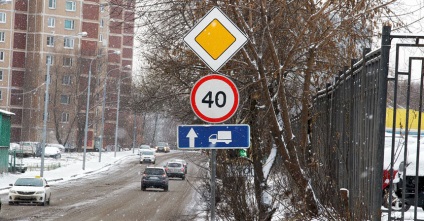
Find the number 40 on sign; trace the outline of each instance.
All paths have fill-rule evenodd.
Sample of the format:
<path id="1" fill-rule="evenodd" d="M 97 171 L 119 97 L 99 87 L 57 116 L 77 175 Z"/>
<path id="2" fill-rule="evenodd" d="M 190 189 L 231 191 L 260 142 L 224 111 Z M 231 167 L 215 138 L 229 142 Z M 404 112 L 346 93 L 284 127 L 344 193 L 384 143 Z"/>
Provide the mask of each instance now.
<path id="1" fill-rule="evenodd" d="M 194 86 L 191 92 L 191 105 L 194 112 L 199 118 L 206 122 L 211 123 L 220 123 L 225 121 L 229 119 L 236 111 L 238 107 L 239 101 L 239 94 L 237 89 L 234 83 L 228 78 L 224 76 L 216 74 L 212 74 L 204 77 L 199 80 Z"/>

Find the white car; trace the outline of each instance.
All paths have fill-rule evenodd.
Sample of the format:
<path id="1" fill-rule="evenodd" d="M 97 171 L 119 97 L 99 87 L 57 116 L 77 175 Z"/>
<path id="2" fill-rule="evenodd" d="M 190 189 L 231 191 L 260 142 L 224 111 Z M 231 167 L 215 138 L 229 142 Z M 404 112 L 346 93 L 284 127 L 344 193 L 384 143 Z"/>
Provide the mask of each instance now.
<path id="1" fill-rule="evenodd" d="M 57 159 L 61 158 L 61 153 L 60 149 L 54 146 L 47 146 L 46 145 L 45 150 L 44 156 L 47 157 L 51 157 Z"/>
<path id="2" fill-rule="evenodd" d="M 155 151 L 149 150 L 141 150 L 140 153 L 140 164 L 145 163 L 143 162 L 149 163 L 153 163 L 154 165 L 156 160 L 155 155 Z"/>
<path id="3" fill-rule="evenodd" d="M 187 168 L 188 164 L 185 160 L 181 159 L 173 159 L 169 162 L 178 162 L 182 163 L 185 169 L 185 174 L 187 174 L 188 166 Z"/>
<path id="4" fill-rule="evenodd" d="M 49 205 L 51 197 L 51 192 L 50 187 L 47 182 L 45 178 L 41 177 L 35 177 L 33 178 L 18 178 L 14 184 L 10 184 L 11 188 L 9 190 L 9 205 L 17 204 L 22 203 L 35 203 L 43 205 Z"/>
<path id="5" fill-rule="evenodd" d="M 151 150 L 153 149 L 149 146 L 151 145 L 140 145 L 139 149 L 138 150 L 138 155 L 140 155 L 140 152 L 143 150 Z"/>
<path id="6" fill-rule="evenodd" d="M 48 143 L 50 144 L 46 144 L 46 146 L 51 146 L 59 148 L 60 151 L 63 152 L 65 151 L 65 147 L 61 144 Z"/>

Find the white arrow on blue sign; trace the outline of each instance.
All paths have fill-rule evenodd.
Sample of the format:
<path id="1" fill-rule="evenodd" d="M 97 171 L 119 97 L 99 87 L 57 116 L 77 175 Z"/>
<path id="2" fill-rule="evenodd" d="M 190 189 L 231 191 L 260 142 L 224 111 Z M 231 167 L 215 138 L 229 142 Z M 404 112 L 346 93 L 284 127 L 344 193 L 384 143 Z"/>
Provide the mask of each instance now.
<path id="1" fill-rule="evenodd" d="M 233 124 L 229 125 L 223 124 L 221 125 L 182 125 L 178 126 L 178 139 L 177 143 L 179 149 L 242 149 L 249 148 L 250 144 L 250 126 L 243 124 Z"/>

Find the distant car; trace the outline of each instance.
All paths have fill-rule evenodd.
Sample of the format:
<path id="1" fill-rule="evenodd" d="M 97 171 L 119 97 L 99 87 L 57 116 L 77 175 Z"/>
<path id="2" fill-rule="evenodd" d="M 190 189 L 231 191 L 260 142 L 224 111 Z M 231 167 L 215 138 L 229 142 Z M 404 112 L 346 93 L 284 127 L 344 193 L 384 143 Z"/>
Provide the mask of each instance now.
<path id="1" fill-rule="evenodd" d="M 46 146 L 45 148 L 45 152 L 44 156 L 47 157 L 51 157 L 57 159 L 61 158 L 61 153 L 60 149 L 54 146 Z"/>
<path id="2" fill-rule="evenodd" d="M 164 142 L 158 142 L 155 149 L 156 149 L 157 152 L 166 152 L 164 153 L 170 152 L 170 147 L 168 143 Z"/>
<path id="3" fill-rule="evenodd" d="M 38 148 L 42 145 L 40 144 L 42 143 L 38 142 L 24 141 L 26 142 L 22 142 L 18 143 L 20 144 L 21 155 L 24 157 L 31 156 L 35 156 L 37 148 Z"/>
<path id="4" fill-rule="evenodd" d="M 181 159 L 172 159 L 171 162 L 178 162 L 182 163 L 185 169 L 185 174 L 187 174 L 188 168 L 188 164 L 185 160 Z"/>
<path id="5" fill-rule="evenodd" d="M 100 148 L 102 152 L 105 152 L 107 150 L 104 148 L 95 147 L 95 150 L 96 152 L 100 152 Z"/>
<path id="6" fill-rule="evenodd" d="M 27 167 L 25 163 L 18 163 L 12 164 L 14 163 L 9 163 L 8 166 L 8 172 L 16 172 L 25 173 L 27 171 Z"/>
<path id="7" fill-rule="evenodd" d="M 35 203 L 40 204 L 44 206 L 50 204 L 51 196 L 51 192 L 50 187 L 47 182 L 45 178 L 41 177 L 36 177 L 34 178 L 18 178 L 14 184 L 10 184 L 11 188 L 9 190 L 9 205 L 17 204 L 22 203 Z"/>
<path id="8" fill-rule="evenodd" d="M 65 147 L 65 152 L 74 152 L 78 149 L 76 147 L 70 144 L 66 144 Z"/>
<path id="9" fill-rule="evenodd" d="M 65 147 L 61 144 L 57 144 L 49 143 L 50 144 L 46 144 L 46 146 L 51 146 L 59 148 L 60 151 L 63 152 L 65 151 Z"/>
<path id="10" fill-rule="evenodd" d="M 169 163 L 168 161 L 164 167 L 166 172 L 169 178 L 170 177 L 178 177 L 182 179 L 183 181 L 185 178 L 185 169 L 184 165 L 180 162 L 172 162 L 170 161 Z"/>
<path id="11" fill-rule="evenodd" d="M 138 155 L 140 155 L 140 151 L 143 150 L 152 150 L 151 146 L 149 145 L 140 145 L 139 149 L 138 150 Z"/>
<path id="12" fill-rule="evenodd" d="M 60 159 L 61 157 L 61 153 L 60 149 L 54 146 L 45 146 L 45 150 L 44 157 L 49 157 L 57 159 Z M 42 149 L 40 146 L 38 149 L 37 147 L 36 155 L 37 157 L 41 157 L 42 153 Z"/>
<path id="13" fill-rule="evenodd" d="M 20 145 L 17 143 L 10 143 L 10 150 L 19 150 L 20 149 Z"/>
<path id="14" fill-rule="evenodd" d="M 155 152 L 154 151 L 149 149 L 144 149 L 146 150 L 141 150 L 140 153 L 140 164 L 145 163 L 151 163 L 155 164 L 156 160 L 155 156 Z"/>
<path id="15" fill-rule="evenodd" d="M 105 147 L 106 151 L 115 151 L 115 145 L 108 145 Z M 118 143 L 116 150 L 116 151 L 120 151 L 121 149 L 121 147 Z"/>
<path id="16" fill-rule="evenodd" d="M 144 171 L 142 176 L 141 183 L 141 190 L 144 191 L 148 188 L 160 188 L 164 190 L 164 191 L 168 191 L 168 187 L 169 179 L 166 172 L 165 172 L 164 168 L 160 167 L 147 167 Z"/>

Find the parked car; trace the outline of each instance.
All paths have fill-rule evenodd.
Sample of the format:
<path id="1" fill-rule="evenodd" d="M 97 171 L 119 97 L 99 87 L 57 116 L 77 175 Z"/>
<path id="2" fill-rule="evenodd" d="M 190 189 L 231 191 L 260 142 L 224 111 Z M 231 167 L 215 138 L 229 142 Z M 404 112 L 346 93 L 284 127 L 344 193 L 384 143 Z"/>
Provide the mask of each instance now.
<path id="1" fill-rule="evenodd" d="M 56 159 L 60 159 L 61 157 L 61 153 L 60 149 L 54 146 L 46 146 L 45 149 L 45 155 L 43 156 L 47 157 L 51 157 Z"/>
<path id="2" fill-rule="evenodd" d="M 398 170 L 395 184 L 394 191 L 399 201 L 402 197 L 404 192 L 405 196 L 405 205 L 401 205 L 394 209 L 404 210 L 408 210 L 411 205 L 415 205 L 415 191 L 416 185 L 418 182 L 418 199 L 416 207 L 420 207 L 424 210 L 424 171 L 422 167 L 424 160 L 424 152 L 420 152 L 419 157 L 419 161 L 418 170 L 416 161 L 417 157 L 416 146 L 408 149 L 407 160 L 400 163 Z M 405 181 L 405 190 L 403 190 L 403 185 Z M 424 141 L 420 146 L 424 147 Z M 403 178 L 405 174 L 405 179 Z M 418 171 L 418 175 L 416 172 Z"/>
<path id="3" fill-rule="evenodd" d="M 170 161 L 169 163 L 168 161 L 164 167 L 166 172 L 169 178 L 170 177 L 178 177 L 182 179 L 183 181 L 185 178 L 185 169 L 184 165 L 180 162 L 172 162 Z"/>
<path id="4" fill-rule="evenodd" d="M 140 151 L 140 164 L 145 163 L 150 163 L 155 164 L 156 160 L 155 152 L 149 149 L 147 150 L 148 149 L 144 149 Z"/>
<path id="5" fill-rule="evenodd" d="M 98 152 L 100 152 L 100 150 L 103 152 L 107 151 L 106 150 L 106 148 L 103 148 L 95 147 L 95 151 Z"/>
<path id="6" fill-rule="evenodd" d="M 164 190 L 164 191 L 168 191 L 168 187 L 169 179 L 166 172 L 165 172 L 164 168 L 160 167 L 147 167 L 144 171 L 142 176 L 141 183 L 141 190 L 144 191 L 148 188 L 160 188 Z"/>
<path id="7" fill-rule="evenodd" d="M 25 157 L 31 156 L 35 156 L 37 148 L 41 146 L 41 144 L 40 142 L 36 142 L 26 141 L 24 142 L 20 142 L 20 148 L 22 152 L 22 156 Z"/>
<path id="8" fill-rule="evenodd" d="M 47 182 L 45 178 L 36 176 L 36 177 L 18 178 L 14 184 L 10 184 L 11 188 L 9 190 L 9 205 L 17 204 L 22 203 L 35 203 L 40 204 L 44 206 L 49 204 L 51 199 L 51 192 L 50 187 Z"/>
<path id="9" fill-rule="evenodd" d="M 10 143 L 10 150 L 19 150 L 20 149 L 20 145 L 17 143 Z"/>
<path id="10" fill-rule="evenodd" d="M 61 157 L 61 153 L 60 149 L 54 146 L 45 146 L 44 157 L 49 157 L 57 159 L 60 159 Z M 42 153 L 42 148 L 40 147 L 42 146 L 38 147 L 36 153 L 36 157 L 41 157 Z"/>
<path id="11" fill-rule="evenodd" d="M 106 151 L 115 151 L 115 145 L 107 145 L 105 148 Z M 116 151 L 120 151 L 121 149 L 121 147 L 118 143 L 116 150 Z"/>
<path id="12" fill-rule="evenodd" d="M 155 149 L 156 149 L 157 152 L 166 152 L 164 153 L 170 152 L 170 147 L 168 143 L 166 142 L 158 142 Z"/>
<path id="13" fill-rule="evenodd" d="M 171 162 L 178 162 L 182 163 L 185 169 L 185 174 L 187 174 L 188 168 L 188 164 L 185 160 L 181 159 L 172 159 Z"/>
<path id="14" fill-rule="evenodd" d="M 424 152 L 420 151 L 419 158 L 420 166 L 417 174 L 416 175 L 417 143 L 417 138 L 413 136 L 408 136 L 408 146 L 406 155 L 407 155 L 406 161 L 404 161 L 404 157 L 405 137 L 398 135 L 395 136 L 394 155 L 393 178 L 391 177 L 390 166 L 389 168 L 392 148 L 392 135 L 386 135 L 384 163 L 385 167 L 383 171 L 383 206 L 387 208 L 390 206 L 393 211 L 407 211 L 413 205 L 415 205 L 415 188 L 417 183 L 415 179 L 418 175 L 418 203 L 416 206 L 424 209 L 424 172 L 422 169 L 422 165 L 424 162 Z M 424 148 L 424 140 L 421 140 L 420 146 Z M 402 201 L 403 192 L 405 195 L 405 202 Z M 403 186 L 404 182 L 406 187 L 403 191 Z M 394 185 L 390 188 L 390 182 Z M 405 173 L 406 180 L 403 179 Z M 390 195 L 392 200 L 390 204 Z"/>
<path id="15" fill-rule="evenodd" d="M 59 148 L 60 151 L 63 152 L 64 152 L 66 148 L 61 144 L 60 144 L 49 143 L 45 145 L 47 146 L 51 146 Z"/>
<path id="16" fill-rule="evenodd" d="M 140 145 L 139 149 L 138 150 L 138 155 L 140 155 L 141 150 L 152 150 L 151 146 L 149 145 Z"/>
<path id="17" fill-rule="evenodd" d="M 77 149 L 74 145 L 67 143 L 65 146 L 65 152 L 75 152 Z"/>
<path id="18" fill-rule="evenodd" d="M 8 172 L 16 172 L 25 173 L 27 171 L 27 167 L 25 163 L 18 163 L 12 164 L 14 163 L 9 163 L 8 166 Z"/>

